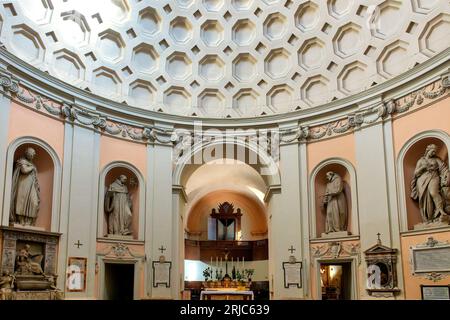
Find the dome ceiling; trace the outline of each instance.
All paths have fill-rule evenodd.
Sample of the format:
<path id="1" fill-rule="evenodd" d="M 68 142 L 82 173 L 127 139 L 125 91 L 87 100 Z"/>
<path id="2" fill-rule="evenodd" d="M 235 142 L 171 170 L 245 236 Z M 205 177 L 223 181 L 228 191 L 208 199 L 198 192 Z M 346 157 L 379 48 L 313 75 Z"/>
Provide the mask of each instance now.
<path id="1" fill-rule="evenodd" d="M 450 45 L 450 3 L 444 0 L 387 0 L 365 1 L 343 0 L 162 0 L 18 0 L 2 2 L 0 9 L 1 41 L 10 52 L 40 69 L 73 85 L 107 98 L 141 108 L 173 114 L 204 117 L 251 117 L 310 108 L 363 91 L 405 71 L 435 55 Z"/>

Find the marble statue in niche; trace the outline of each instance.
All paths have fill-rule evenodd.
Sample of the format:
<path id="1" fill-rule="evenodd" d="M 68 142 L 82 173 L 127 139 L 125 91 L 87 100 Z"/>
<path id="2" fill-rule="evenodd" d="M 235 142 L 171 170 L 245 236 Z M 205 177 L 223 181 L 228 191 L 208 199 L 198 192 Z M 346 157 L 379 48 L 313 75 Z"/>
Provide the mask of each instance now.
<path id="1" fill-rule="evenodd" d="M 107 215 L 108 234 L 112 235 L 127 236 L 131 235 L 132 204 L 127 185 L 126 186 L 127 178 L 125 175 L 120 175 L 108 188 L 105 198 L 105 211 Z"/>
<path id="2" fill-rule="evenodd" d="M 347 204 L 344 189 L 344 183 L 339 174 L 331 171 L 326 173 L 327 182 L 328 181 L 322 204 L 326 212 L 325 233 L 321 236 L 339 236 L 348 235 L 347 228 Z"/>
<path id="3" fill-rule="evenodd" d="M 425 154 L 417 162 L 413 178 L 411 182 L 411 198 L 418 201 L 423 224 L 439 223 L 448 222 L 448 214 L 445 210 L 448 205 L 447 201 L 450 199 L 449 182 L 449 170 L 445 162 L 436 155 L 437 151 L 437 145 L 431 144 L 426 147 Z"/>
<path id="4" fill-rule="evenodd" d="M 18 223 L 25 226 L 33 226 L 35 225 L 38 214 L 40 202 L 40 189 L 37 176 L 37 169 L 33 162 L 36 153 L 33 148 L 30 147 L 25 150 L 25 155 L 16 161 L 16 167 L 13 174 L 11 199 L 10 222 L 14 223 Z"/>

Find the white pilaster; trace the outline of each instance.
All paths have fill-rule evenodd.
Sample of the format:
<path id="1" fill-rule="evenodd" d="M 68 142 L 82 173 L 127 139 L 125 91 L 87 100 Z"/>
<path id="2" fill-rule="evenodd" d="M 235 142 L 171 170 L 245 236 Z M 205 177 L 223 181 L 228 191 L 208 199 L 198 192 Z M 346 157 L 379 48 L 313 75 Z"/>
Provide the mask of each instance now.
<path id="1" fill-rule="evenodd" d="M 73 128 L 70 181 L 70 187 L 68 211 L 67 257 L 85 257 L 88 259 L 87 272 L 86 293 L 65 293 L 69 297 L 87 297 L 91 298 L 95 296 L 95 284 L 96 244 L 98 188 L 99 166 L 100 134 L 96 132 L 77 126 Z M 75 245 L 79 240 L 82 245 L 78 247 Z"/>
<path id="2" fill-rule="evenodd" d="M 8 213 L 3 212 L 3 202 L 8 200 L 3 199 L 6 175 L 6 164 L 8 144 L 9 126 L 10 115 L 11 109 L 11 102 L 10 98 L 0 93 L 0 208 L 2 212 L 0 221 L 3 221 L 3 215 Z"/>
<path id="3" fill-rule="evenodd" d="M 386 187 L 388 199 L 390 224 L 390 235 L 391 247 L 401 250 L 400 227 L 399 209 L 397 200 L 398 198 L 396 184 L 395 158 L 393 132 L 392 121 L 390 120 L 383 123 L 385 152 L 386 166 L 386 171 L 387 183 Z M 404 298 L 403 271 L 403 267 L 401 258 L 399 255 L 397 265 L 397 274 L 398 286 L 402 291 L 395 297 L 402 299 Z M 399 254 L 408 254 L 399 252 Z"/>
<path id="4" fill-rule="evenodd" d="M 172 290 L 172 296 L 176 299 L 180 299 L 181 293 L 184 289 L 184 227 L 182 213 L 184 210 L 185 204 L 185 200 L 183 195 L 183 191 L 182 187 L 173 187 L 172 201 L 173 219 L 173 226 L 172 230 L 173 236 L 173 270 L 175 278 L 174 278 Z"/>
<path id="5" fill-rule="evenodd" d="M 299 147 L 300 177 L 300 198 L 301 204 L 300 208 L 301 212 L 302 240 L 302 247 L 303 263 L 302 267 L 303 285 L 304 298 L 309 298 L 309 290 L 310 270 L 309 265 L 310 261 L 310 255 L 309 240 L 311 236 L 309 233 L 310 228 L 309 227 L 309 216 L 310 218 L 309 212 L 308 197 L 309 199 L 308 190 L 309 190 L 308 185 L 308 174 L 307 151 L 307 147 L 306 143 L 301 143 Z"/>
<path id="6" fill-rule="evenodd" d="M 296 257 L 297 261 L 303 261 L 303 250 L 301 212 L 300 177 L 299 147 L 297 143 L 283 144 L 280 147 L 280 162 L 281 194 L 274 193 L 270 199 L 271 231 L 271 252 L 270 259 L 274 260 L 273 271 L 273 285 L 274 299 L 299 298 L 303 298 L 303 290 L 292 286 L 288 288 L 284 288 L 284 273 L 282 263 L 288 261 L 291 254 L 288 250 L 292 245 L 295 249 L 292 255 Z"/>
<path id="7" fill-rule="evenodd" d="M 65 123 L 64 130 L 64 148 L 62 172 L 62 179 L 60 209 L 60 218 L 59 231 L 61 234 L 59 245 L 58 272 L 59 275 L 58 280 L 58 289 L 65 290 L 65 284 L 67 275 L 66 271 L 68 259 L 68 242 L 69 220 L 69 211 L 70 207 L 69 204 L 70 200 L 71 180 L 72 155 L 73 145 L 73 125 L 69 123 Z"/>
<path id="8" fill-rule="evenodd" d="M 151 229 L 149 237 L 146 237 L 146 254 L 148 258 L 147 264 L 149 269 L 150 275 L 152 274 L 152 261 L 158 261 L 161 255 L 165 256 L 166 261 L 172 261 L 171 278 L 171 289 L 164 286 L 153 287 L 152 279 L 149 277 L 150 294 L 151 298 L 178 298 L 173 296 L 174 290 L 178 290 L 179 284 L 178 266 L 176 266 L 177 259 L 174 250 L 177 241 L 175 240 L 177 236 L 174 232 L 174 215 L 172 205 L 172 144 L 156 144 L 148 146 L 148 152 L 149 161 L 148 180 L 148 184 L 151 185 L 148 195 L 147 203 L 150 210 L 146 220 L 146 230 Z M 162 253 L 160 249 L 162 245 L 166 249 Z"/>
<path id="9" fill-rule="evenodd" d="M 356 162 L 358 178 L 358 209 L 360 221 L 360 232 L 361 246 L 362 252 L 377 243 L 377 233 L 381 233 L 381 239 L 384 245 L 391 246 L 390 225 L 390 209 L 388 195 L 385 187 L 388 185 L 387 174 L 386 156 L 383 123 L 379 123 L 355 132 L 356 158 Z"/>

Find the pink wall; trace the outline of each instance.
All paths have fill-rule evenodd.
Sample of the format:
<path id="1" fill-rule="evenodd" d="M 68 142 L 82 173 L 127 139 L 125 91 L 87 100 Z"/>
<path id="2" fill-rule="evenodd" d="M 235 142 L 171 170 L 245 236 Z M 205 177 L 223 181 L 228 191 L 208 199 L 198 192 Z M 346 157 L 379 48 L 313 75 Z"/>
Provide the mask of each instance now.
<path id="1" fill-rule="evenodd" d="M 439 101 L 431 105 L 401 117 L 394 118 L 393 127 L 394 149 L 397 157 L 401 149 L 407 141 L 418 133 L 428 130 L 435 129 L 444 131 L 450 134 L 450 107 L 449 109 L 450 101 L 450 97 Z"/>
<path id="2" fill-rule="evenodd" d="M 356 161 L 355 158 L 355 143 L 353 134 L 347 134 L 328 139 L 310 143 L 307 146 L 308 173 L 311 173 L 318 164 L 323 161 L 329 158 L 338 157 L 347 160 L 355 166 Z"/>
<path id="3" fill-rule="evenodd" d="M 147 170 L 146 166 L 147 150 L 146 145 L 123 140 L 110 137 L 106 136 L 101 136 L 100 143 L 100 167 L 101 169 L 110 163 L 116 161 L 124 161 L 129 163 L 135 166 L 141 173 L 145 178 Z"/>
<path id="4" fill-rule="evenodd" d="M 9 125 L 9 132 L 8 139 L 9 143 L 20 137 L 28 136 L 38 138 L 46 142 L 56 153 L 62 164 L 64 144 L 64 126 L 62 122 L 33 111 L 12 101 Z M 53 190 L 54 164 L 49 154 L 39 146 L 27 144 L 18 147 L 14 155 L 14 161 L 24 155 L 25 148 L 29 146 L 34 148 L 37 154 L 34 161 L 38 171 L 38 179 L 40 187 L 40 193 L 41 201 L 36 226 L 44 228 L 47 232 L 51 230 L 51 219 Z"/>
<path id="5" fill-rule="evenodd" d="M 62 164 L 63 160 L 64 140 L 64 124 L 60 121 L 31 110 L 12 101 L 12 105 L 9 124 L 9 142 L 11 142 L 19 137 L 30 136 L 39 138 L 51 146 L 55 151 Z"/>

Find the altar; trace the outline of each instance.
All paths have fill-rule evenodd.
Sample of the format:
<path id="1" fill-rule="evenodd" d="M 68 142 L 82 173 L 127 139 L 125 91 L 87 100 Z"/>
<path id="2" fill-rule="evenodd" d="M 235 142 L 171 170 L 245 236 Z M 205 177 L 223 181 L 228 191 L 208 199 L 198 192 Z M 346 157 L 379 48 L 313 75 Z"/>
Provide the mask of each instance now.
<path id="1" fill-rule="evenodd" d="M 254 300 L 254 296 L 253 291 L 247 290 L 246 291 L 227 288 L 219 288 L 215 289 L 208 289 L 201 291 L 200 300 Z"/>

